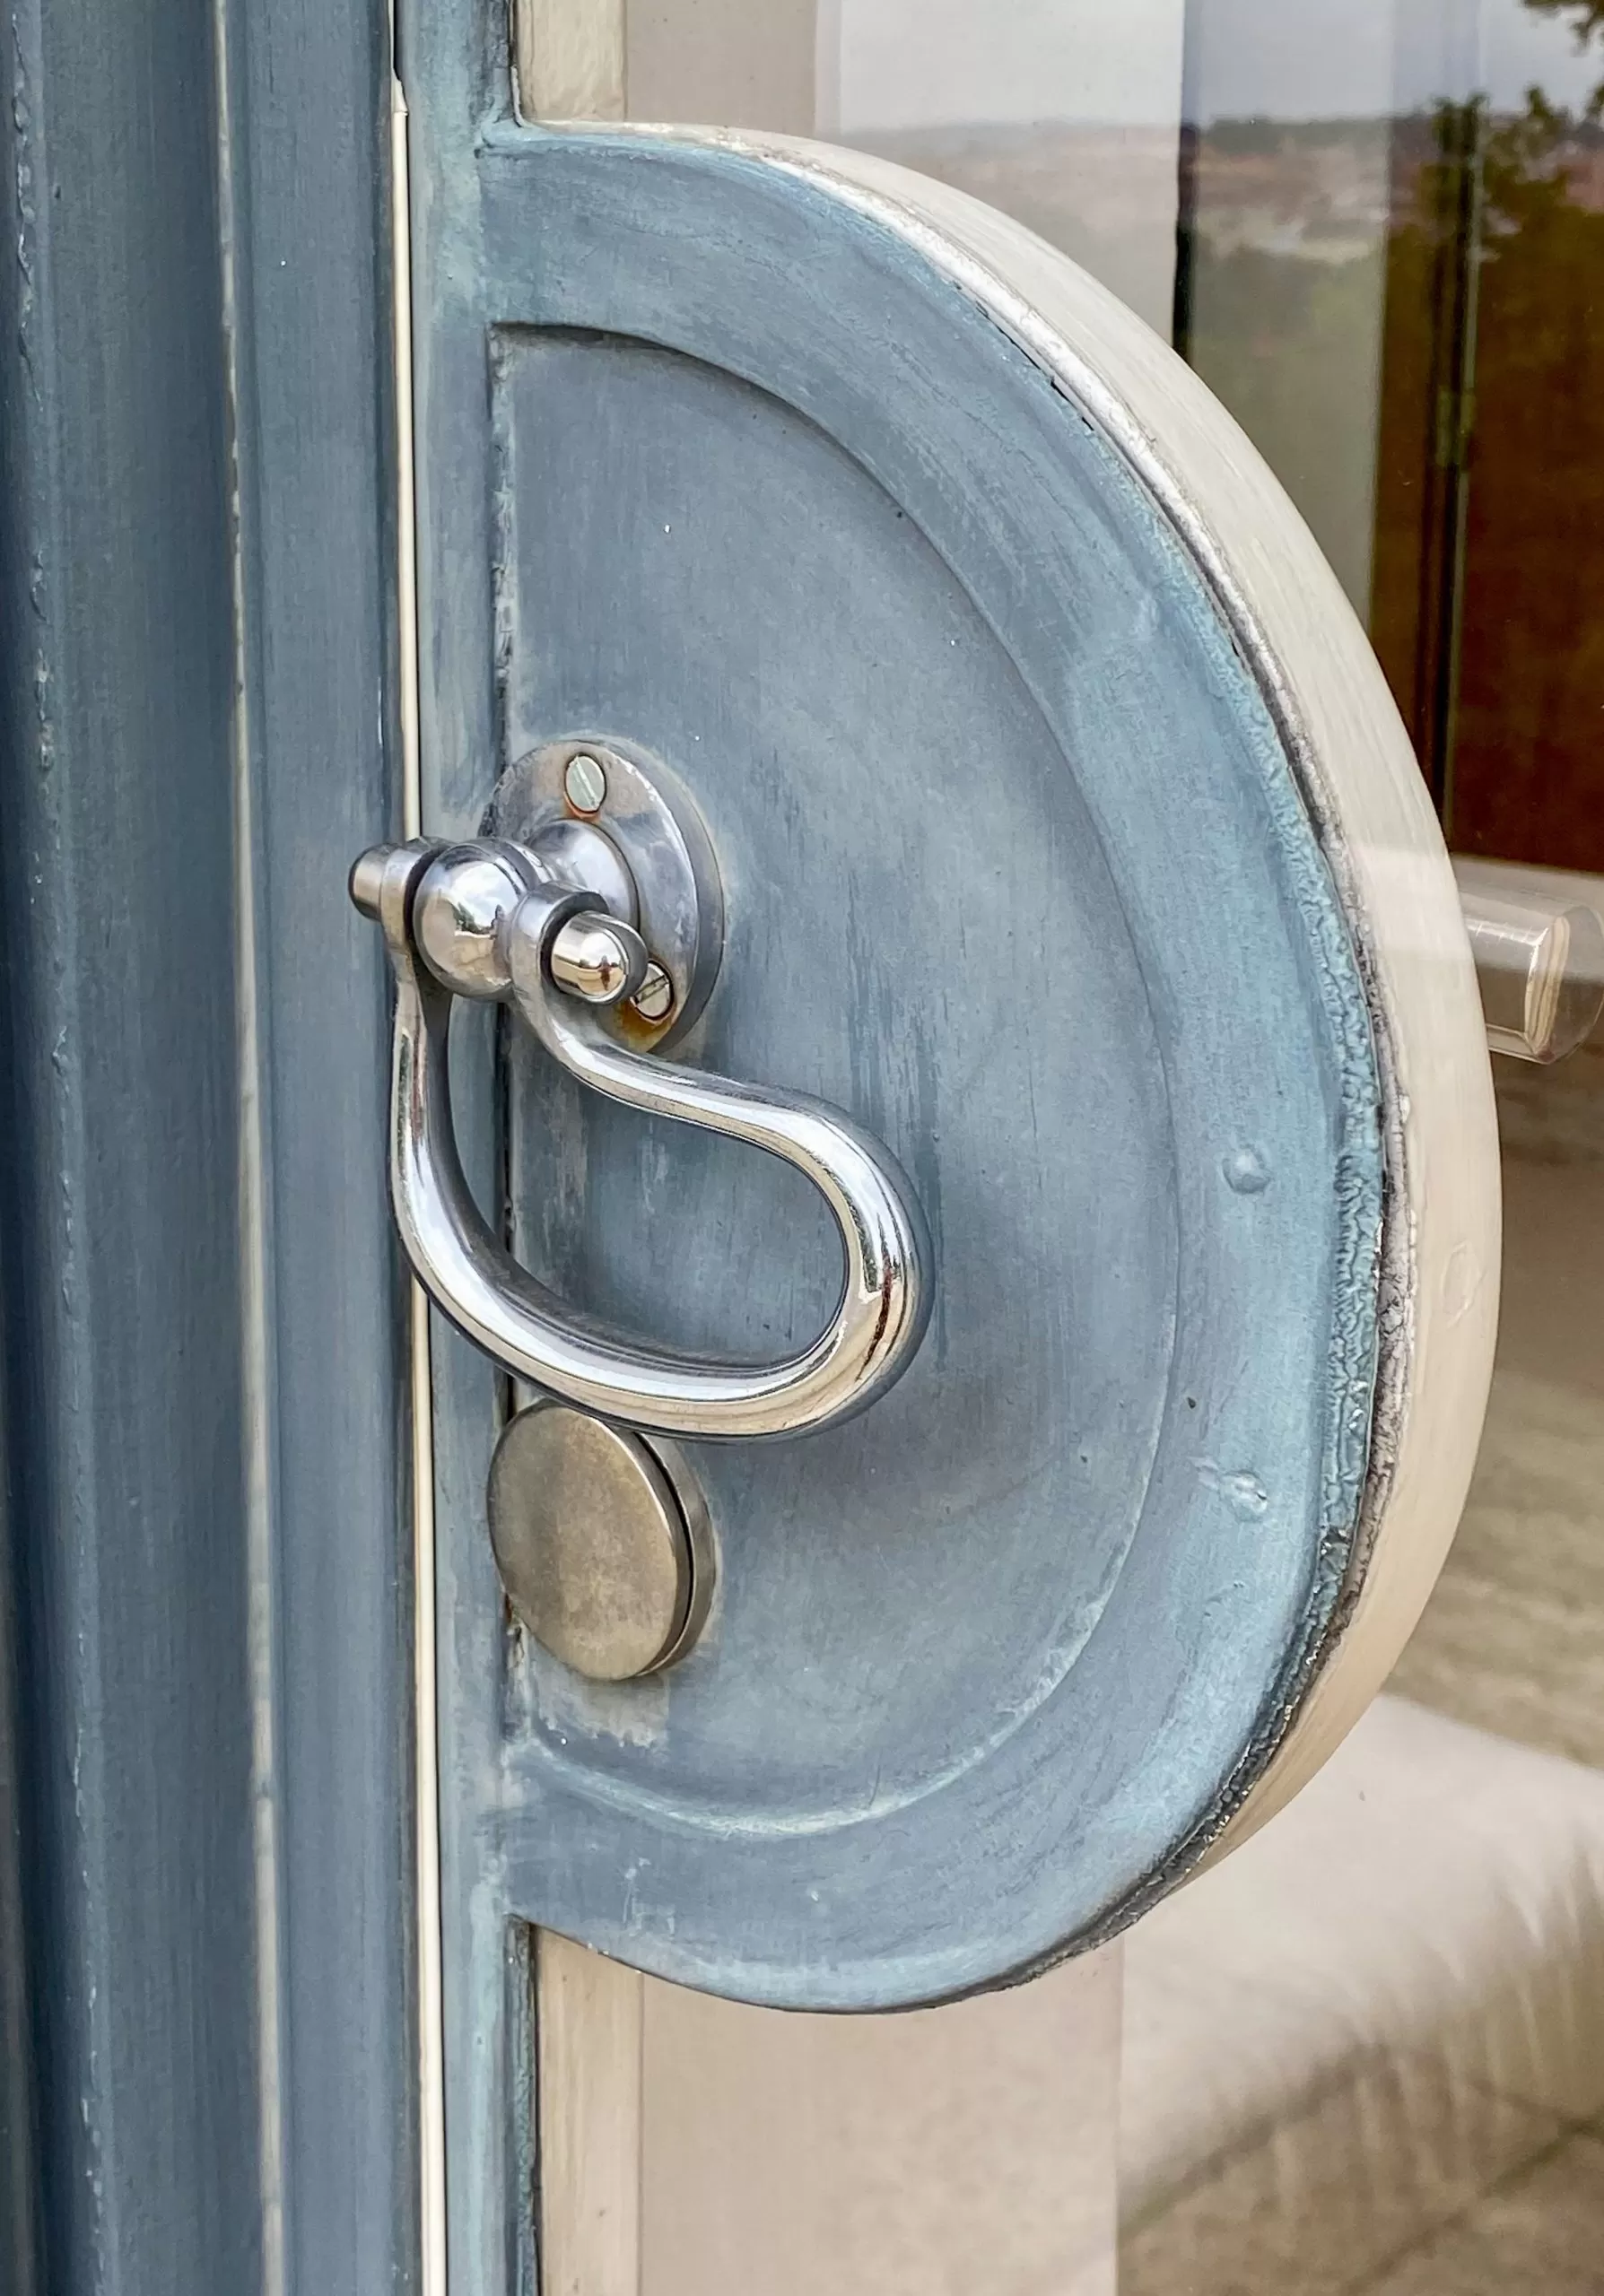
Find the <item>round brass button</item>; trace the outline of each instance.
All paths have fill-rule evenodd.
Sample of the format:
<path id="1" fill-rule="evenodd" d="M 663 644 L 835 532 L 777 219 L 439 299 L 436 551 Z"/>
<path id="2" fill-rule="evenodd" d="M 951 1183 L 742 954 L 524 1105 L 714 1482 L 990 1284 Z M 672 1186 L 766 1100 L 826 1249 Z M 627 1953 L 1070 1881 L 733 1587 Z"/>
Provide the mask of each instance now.
<path id="1" fill-rule="evenodd" d="M 683 1655 L 701 1629 L 710 1593 L 710 1549 L 698 1498 L 685 1476 L 684 1498 L 662 1459 L 640 1438 L 565 1405 L 545 1402 L 519 1413 L 505 1428 L 492 1459 L 487 1496 L 491 1541 L 504 1588 L 519 1618 L 542 1646 L 580 1674 L 598 1681 L 621 1682 L 651 1673 Z"/>

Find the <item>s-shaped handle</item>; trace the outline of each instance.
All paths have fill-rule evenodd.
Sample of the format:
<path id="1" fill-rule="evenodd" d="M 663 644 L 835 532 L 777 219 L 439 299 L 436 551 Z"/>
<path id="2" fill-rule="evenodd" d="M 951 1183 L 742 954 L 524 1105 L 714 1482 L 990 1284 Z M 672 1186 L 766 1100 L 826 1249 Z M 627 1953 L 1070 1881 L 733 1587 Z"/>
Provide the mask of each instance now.
<path id="1" fill-rule="evenodd" d="M 460 845 L 421 843 L 366 852 L 352 870 L 352 899 L 382 925 L 397 982 L 389 1148 L 390 1192 L 399 1237 L 418 1278 L 449 1320 L 496 1361 L 555 1396 L 647 1432 L 707 1439 L 770 1439 L 822 1427 L 862 1410 L 896 1381 L 918 1349 L 934 1287 L 927 1225 L 908 1178 L 886 1149 L 841 1112 L 812 1097 L 752 1085 L 623 1048 L 609 1036 L 599 1013 L 638 990 L 649 961 L 640 935 L 608 911 L 599 893 L 550 881 L 536 855 L 499 839 Z M 448 1083 L 448 1032 L 452 994 L 510 1002 L 552 1057 L 588 1088 L 639 1110 L 703 1127 L 773 1154 L 805 1174 L 824 1197 L 838 1224 L 845 1262 L 841 1298 L 826 1328 L 801 1352 L 766 1363 L 711 1361 L 657 1347 L 567 1305 L 516 1263 L 493 1235 L 469 1193 L 456 1147 Z"/>

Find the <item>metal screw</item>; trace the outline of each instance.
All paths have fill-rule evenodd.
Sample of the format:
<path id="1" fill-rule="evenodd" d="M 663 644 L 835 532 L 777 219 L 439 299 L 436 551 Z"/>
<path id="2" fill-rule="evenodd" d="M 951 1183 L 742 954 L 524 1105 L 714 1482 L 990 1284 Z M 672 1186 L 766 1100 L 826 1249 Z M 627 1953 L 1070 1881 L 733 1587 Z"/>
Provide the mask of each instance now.
<path id="1" fill-rule="evenodd" d="M 588 912 L 569 919 L 561 926 L 552 944 L 549 959 L 552 980 L 567 994 L 594 1005 L 607 1005 L 624 1000 L 634 984 L 646 981 L 646 951 L 639 935 L 627 925 L 599 913 Z"/>
<path id="2" fill-rule="evenodd" d="M 382 844 L 371 848 L 360 856 L 353 865 L 349 877 L 349 892 L 353 904 L 370 919 L 379 920 L 382 891 L 387 867 L 396 849 L 394 846 Z"/>
<path id="3" fill-rule="evenodd" d="M 633 1000 L 634 1008 L 642 1018 L 654 1023 L 666 1020 L 672 1009 L 676 999 L 671 978 L 660 963 L 649 961 L 643 980 Z"/>
<path id="4" fill-rule="evenodd" d="M 588 753 L 579 752 L 570 759 L 564 772 L 564 790 L 569 803 L 581 814 L 594 814 L 601 809 L 606 796 L 607 784 L 605 771 L 599 761 Z"/>

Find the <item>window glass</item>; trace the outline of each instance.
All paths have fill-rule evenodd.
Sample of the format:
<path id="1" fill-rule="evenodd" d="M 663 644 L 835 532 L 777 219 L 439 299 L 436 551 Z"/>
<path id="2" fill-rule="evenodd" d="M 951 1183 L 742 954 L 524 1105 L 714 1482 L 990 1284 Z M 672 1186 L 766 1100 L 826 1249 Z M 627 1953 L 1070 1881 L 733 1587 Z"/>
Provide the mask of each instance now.
<path id="1" fill-rule="evenodd" d="M 1075 257 L 1164 334 L 1170 333 L 1175 265 L 1174 230 L 1184 10 L 1180 0 L 1127 0 L 1116 21 L 1103 0 L 1025 0 L 1004 9 L 981 0 L 839 0 L 836 30 L 837 82 L 826 90 L 839 138 L 916 167 L 1004 209 Z"/>
<path id="2" fill-rule="evenodd" d="M 1177 344 L 1244 425 L 1293 495 L 1361 611 L 1370 587 L 1388 217 L 1394 63 L 1392 0 L 1336 0 L 1289 10 L 1258 0 L 1221 0 L 1192 8 L 1187 33 L 1184 159 L 1175 334 Z"/>
<path id="3" fill-rule="evenodd" d="M 1604 1043 L 1599 1033 L 1553 1067 L 1495 1059 L 1504 1161 L 1504 1300 L 1495 1387 L 1475 1483 L 1445 1573 L 1386 1694 L 1326 1771 L 1260 1837 L 1157 1911 L 1129 1941 L 1121 2151 L 1123 2296 L 1580 2295 L 1604 2286 Z M 1499 898 L 1559 897 L 1596 914 L 1604 889 L 1604 10 L 1593 0 L 1192 0 L 1189 27 L 1177 339 L 1270 458 L 1324 544 L 1378 647 L 1469 885 Z"/>

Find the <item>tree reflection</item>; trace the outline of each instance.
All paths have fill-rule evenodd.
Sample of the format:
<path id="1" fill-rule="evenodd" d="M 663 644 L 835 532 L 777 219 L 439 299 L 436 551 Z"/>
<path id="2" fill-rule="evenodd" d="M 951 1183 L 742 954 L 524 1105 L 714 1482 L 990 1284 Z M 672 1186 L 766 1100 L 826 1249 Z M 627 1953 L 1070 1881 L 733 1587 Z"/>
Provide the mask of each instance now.
<path id="1" fill-rule="evenodd" d="M 1523 0 L 1524 8 L 1531 14 L 1560 21 L 1573 31 L 1578 50 L 1584 50 L 1591 45 L 1596 34 L 1604 37 L 1604 0 Z M 1594 91 L 1586 109 L 1594 119 L 1604 115 L 1604 80 Z"/>
<path id="2" fill-rule="evenodd" d="M 1604 80 L 1568 108 L 1533 86 L 1519 106 L 1495 110 L 1486 95 L 1390 119 L 1216 120 L 1184 133 L 1176 341 L 1252 436 L 1298 502 L 1368 624 L 1455 842 L 1476 851 L 1604 871 Z M 1564 27 L 1604 65 L 1604 0 L 1522 0 L 1526 12 Z"/>
<path id="3" fill-rule="evenodd" d="M 1593 870 L 1604 865 L 1604 84 L 1578 113 L 1555 104 L 1534 86 L 1519 113 L 1494 116 L 1483 97 L 1435 112 L 1434 147 L 1390 235 L 1373 631 L 1425 756 L 1437 750 L 1450 837 L 1463 849 Z M 1532 12 L 1565 18 L 1584 43 L 1604 31 L 1604 0 L 1526 0 Z"/>

